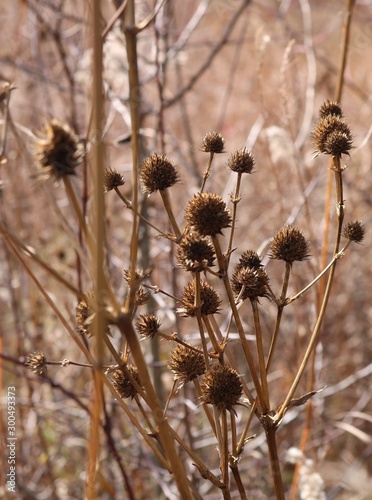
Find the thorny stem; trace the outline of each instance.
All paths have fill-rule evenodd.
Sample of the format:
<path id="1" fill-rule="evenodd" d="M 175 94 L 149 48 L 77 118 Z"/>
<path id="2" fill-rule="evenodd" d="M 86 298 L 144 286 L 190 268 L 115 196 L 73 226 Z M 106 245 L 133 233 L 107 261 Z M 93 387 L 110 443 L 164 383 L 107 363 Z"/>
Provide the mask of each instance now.
<path id="1" fill-rule="evenodd" d="M 351 243 L 350 239 L 345 246 L 334 255 L 332 259 L 329 263 L 317 277 L 313 280 L 303 289 L 299 292 L 293 296 L 287 299 L 284 305 L 286 306 L 287 305 L 302 297 L 304 293 L 310 289 L 315 283 L 325 275 L 330 268 L 334 265 L 336 261 L 344 256 L 344 253 Z"/>
<path id="2" fill-rule="evenodd" d="M 235 303 L 234 297 L 230 282 L 227 274 L 226 263 L 226 259 L 221 250 L 218 240 L 216 236 L 211 236 L 219 266 L 223 281 L 228 297 L 230 305 L 237 328 L 240 340 L 248 365 L 251 377 L 254 384 L 261 407 L 265 405 L 262 389 L 256 371 L 253 358 L 248 344 L 240 317 L 239 312 Z"/>
<path id="3" fill-rule="evenodd" d="M 289 403 L 292 398 L 302 376 L 312 352 L 315 347 L 318 340 L 318 336 L 325 313 L 327 306 L 333 281 L 337 260 L 336 259 L 330 271 L 322 303 L 317 320 L 315 325 L 307 348 L 302 361 L 292 385 L 283 404 L 280 408 L 275 418 L 276 425 L 279 425 L 285 413 Z M 336 191 L 336 201 L 338 220 L 337 234 L 336 236 L 334 252 L 334 257 L 338 253 L 342 229 L 344 213 L 342 176 L 341 157 L 331 157 L 331 169 L 335 171 Z"/>
<path id="4" fill-rule="evenodd" d="M 206 169 L 203 174 L 202 185 L 200 191 L 200 193 L 203 193 L 205 186 L 206 182 L 208 178 L 209 177 L 213 159 L 214 157 L 214 152 L 210 152 L 208 162 Z"/>
<path id="5" fill-rule="evenodd" d="M 128 0 L 124 15 L 124 33 L 125 37 L 128 63 L 129 93 L 131 124 L 132 168 L 133 211 L 133 218 L 130 251 L 130 282 L 134 284 L 136 271 L 138 255 L 138 233 L 139 223 L 138 219 L 139 195 L 138 170 L 140 154 L 140 137 L 139 133 L 140 125 L 140 112 L 139 108 L 140 100 L 140 94 L 139 92 L 140 86 L 138 70 L 137 39 L 136 41 L 137 32 L 135 24 L 135 0 Z M 125 310 L 129 312 L 133 308 L 136 290 L 134 286 L 130 286 L 128 297 L 126 298 Z"/>
<path id="6" fill-rule="evenodd" d="M 221 476 L 222 481 L 226 490 L 229 490 L 229 486 L 228 463 L 228 433 L 227 418 L 226 409 L 221 409 L 221 421 L 222 441 L 220 450 Z"/>
<path id="7" fill-rule="evenodd" d="M 233 206 L 232 209 L 232 221 L 230 234 L 227 252 L 226 253 L 228 261 L 231 255 L 234 235 L 236 224 L 237 206 L 241 199 L 240 195 L 240 188 L 242 176 L 242 173 L 238 173 L 234 194 L 231 197 L 231 201 Z"/>
<path id="8" fill-rule="evenodd" d="M 210 409 L 208 405 L 204 403 L 201 404 L 210 424 L 214 434 L 216 435 L 216 426 L 212 415 Z M 197 378 L 193 380 L 194 386 L 195 387 L 198 398 L 200 399 L 202 395 L 202 391 L 199 382 Z"/>
<path id="9" fill-rule="evenodd" d="M 265 359 L 263 346 L 262 333 L 259 315 L 258 304 L 256 299 L 252 299 L 251 304 L 253 313 L 254 323 L 254 328 L 255 332 L 259 366 L 263 399 L 261 403 L 262 409 L 262 413 L 265 414 L 270 410 L 269 392 L 268 390 L 267 375 L 265 363 Z"/>
<path id="10" fill-rule="evenodd" d="M 173 230 L 177 238 L 179 238 L 182 234 L 179 228 L 177 223 L 172 209 L 170 200 L 169 196 L 169 192 L 166 188 L 165 190 L 160 190 L 160 194 L 162 198 L 163 202 L 165 208 L 171 224 Z"/>
<path id="11" fill-rule="evenodd" d="M 203 353 L 204 355 L 204 359 L 206 366 L 207 370 L 209 370 L 210 366 L 208 353 L 206 341 L 205 337 L 201 313 L 200 285 L 200 272 L 196 272 L 194 276 L 194 284 L 195 288 L 194 303 L 195 313 L 198 324 L 199 331 L 202 344 Z"/>
<path id="12" fill-rule="evenodd" d="M 243 431 L 238 443 L 235 449 L 234 450 L 234 455 L 235 457 L 239 457 L 242 451 L 243 451 L 244 445 L 247 439 L 247 435 L 254 415 L 256 410 L 257 404 L 257 398 L 253 403 Z"/>
<path id="13" fill-rule="evenodd" d="M 288 287 L 291 268 L 290 264 L 286 262 L 285 265 L 285 269 L 282 284 L 282 288 L 278 303 L 278 308 L 274 331 L 269 351 L 266 367 L 266 372 L 268 373 L 272 358 L 274 351 L 275 353 L 275 348 L 277 340 L 279 333 L 282 316 Z"/>

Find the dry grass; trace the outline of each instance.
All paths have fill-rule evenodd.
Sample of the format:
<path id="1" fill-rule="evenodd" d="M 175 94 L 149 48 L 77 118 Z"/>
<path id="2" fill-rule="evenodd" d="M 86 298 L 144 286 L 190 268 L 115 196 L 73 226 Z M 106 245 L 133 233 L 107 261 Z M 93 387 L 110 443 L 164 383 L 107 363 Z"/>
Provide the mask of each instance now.
<path id="1" fill-rule="evenodd" d="M 166 469 L 166 457 L 172 457 L 175 434 L 194 451 L 192 457 L 177 443 L 173 468 L 181 464 L 194 486 L 193 496 L 205 499 L 236 498 L 276 498 L 265 435 L 259 419 L 254 415 L 246 437 L 256 435 L 247 442 L 227 492 L 216 487 L 191 464 L 197 459 L 217 477 L 227 482 L 227 465 L 223 445 L 217 454 L 212 422 L 223 430 L 224 422 L 209 403 L 205 414 L 192 381 L 173 394 L 174 377 L 167 367 L 175 343 L 156 336 L 139 344 L 129 321 L 131 315 L 154 313 L 160 318 L 163 337 L 176 332 L 179 339 L 200 347 L 200 317 L 186 319 L 175 312 L 184 287 L 193 276 L 176 266 L 177 245 L 140 221 L 138 246 L 133 231 L 133 214 L 114 190 L 105 194 L 105 217 L 97 204 L 103 186 L 94 180 L 108 167 L 121 172 L 127 182 L 117 190 L 133 202 L 133 152 L 140 162 L 154 151 L 167 154 L 176 164 L 180 182 L 168 190 L 175 217 L 172 226 L 159 193 L 139 197 L 141 214 L 164 233 L 175 233 L 176 222 L 183 232 L 185 206 L 200 188 L 209 155 L 200 149 L 205 133 L 216 129 L 224 136 L 226 153 L 215 154 L 205 191 L 218 193 L 230 207 L 237 176 L 226 167 L 230 153 L 245 146 L 255 154 L 254 174 L 242 178 L 229 276 L 243 251 L 251 248 L 261 255 L 275 295 L 280 296 L 284 263 L 268 259 L 271 239 L 286 222 L 300 227 L 309 242 L 311 258 L 294 264 L 287 294 L 288 298 L 311 282 L 331 259 L 337 232 L 336 192 L 333 185 L 329 206 L 326 201 L 330 161 L 324 154 L 314 159 L 311 135 L 321 103 L 336 98 L 346 7 L 343 2 L 248 2 L 213 0 L 209 2 L 168 2 L 137 36 L 139 87 L 128 83 L 131 35 L 125 37 L 121 18 L 110 28 L 104 43 L 104 72 L 92 57 L 92 2 L 36 1 L 1 4 L 0 77 L 17 88 L 5 92 L 1 104 L 0 224 L 0 302 L 2 405 L 6 404 L 6 386 L 17 387 L 17 498 L 178 498 L 185 483 L 179 473 L 176 482 Z M 371 453 L 371 230 L 371 83 L 369 63 L 372 55 L 371 5 L 358 1 L 353 10 L 341 105 L 354 140 L 343 178 L 346 222 L 362 219 L 367 231 L 362 245 L 352 244 L 338 262 L 317 348 L 293 396 L 299 398 L 311 389 L 322 390 L 303 405 L 290 408 L 275 435 L 286 498 L 369 499 L 372 486 Z M 326 281 L 314 285 L 303 298 L 286 307 L 268 376 L 271 410 L 276 412 L 287 396 L 317 320 Z M 51 117 L 69 125 L 88 147 L 89 154 L 68 180 L 42 179 L 34 157 L 35 139 Z M 124 352 L 144 376 L 144 359 L 152 379 L 143 380 L 144 395 L 122 400 L 98 365 L 115 366 Z M 94 290 L 99 296 L 94 328 L 101 333 L 90 338 L 76 334 L 75 310 L 79 299 Z M 165 291 L 168 295 L 150 288 L 151 300 L 136 311 L 122 269 L 130 270 L 136 254 L 137 268 L 150 273 L 143 282 Z M 244 396 L 258 395 L 238 333 L 236 317 L 229 335 L 230 360 L 246 384 Z M 266 360 L 277 313 L 276 303 L 261 297 L 258 305 L 264 353 Z M 231 312 L 226 285 L 220 277 L 207 274 L 209 282 L 219 290 L 223 303 L 211 329 L 227 334 Z M 47 375 L 33 374 L 22 365 L 27 354 L 42 350 L 48 362 L 74 362 L 48 366 Z M 255 328 L 248 300 L 239 308 L 240 321 L 256 360 Z M 139 90 L 139 135 L 132 134 L 132 142 L 119 141 L 132 132 L 128 95 Z M 236 425 L 238 440 L 250 414 L 248 406 L 237 406 L 229 425 Z M 136 23 L 151 15 L 154 2 L 137 1 Z M 102 7 L 102 31 L 108 25 L 120 2 L 111 2 Z M 288 460 L 303 443 L 306 462 L 302 469 Z M 110 313 L 112 338 L 98 324 Z M 230 230 L 224 229 L 220 244 L 226 252 Z M 92 92 L 92 78 L 97 91 L 102 76 L 105 96 Z M 324 496 L 315 496 L 318 477 L 322 477 Z M 165 421 L 155 415 L 165 405 L 170 394 Z M 11 498 L 2 475 L 1 494 Z M 155 430 L 161 434 L 162 446 L 156 446 Z M 4 448 L 2 471 L 8 470 Z M 7 433 L 4 413 L 1 435 Z M 314 496 L 306 496 L 305 485 L 310 487 Z M 102 109 L 103 121 L 92 112 Z M 325 221 L 329 207 L 329 232 Z"/>

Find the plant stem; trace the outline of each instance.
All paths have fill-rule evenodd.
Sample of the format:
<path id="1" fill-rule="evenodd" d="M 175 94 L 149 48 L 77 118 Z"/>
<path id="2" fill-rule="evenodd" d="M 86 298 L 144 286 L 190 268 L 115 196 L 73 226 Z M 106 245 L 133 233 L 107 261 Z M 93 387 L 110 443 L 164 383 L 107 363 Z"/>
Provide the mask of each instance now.
<path id="1" fill-rule="evenodd" d="M 263 345 L 262 334 L 259 315 L 258 304 L 256 299 L 252 299 L 251 304 L 253 313 L 254 323 L 254 328 L 256 337 L 256 341 L 258 357 L 259 368 L 260 372 L 261 384 L 263 396 L 262 409 L 262 413 L 265 414 L 270 410 L 270 405 L 268 388 L 266 367 L 265 363 L 265 359 Z"/>

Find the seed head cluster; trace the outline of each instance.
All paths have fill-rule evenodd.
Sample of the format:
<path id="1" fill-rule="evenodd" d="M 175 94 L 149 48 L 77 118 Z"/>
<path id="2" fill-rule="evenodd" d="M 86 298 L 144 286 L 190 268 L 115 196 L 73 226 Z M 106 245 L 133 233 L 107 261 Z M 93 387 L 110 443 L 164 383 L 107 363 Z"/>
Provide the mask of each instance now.
<path id="1" fill-rule="evenodd" d="M 173 163 L 169 160 L 167 156 L 153 153 L 141 164 L 140 178 L 141 184 L 144 192 L 150 194 L 157 191 L 161 191 L 171 187 L 178 181 L 178 176 L 176 168 Z"/>
<path id="2" fill-rule="evenodd" d="M 320 112 L 320 120 L 316 126 L 312 135 L 313 141 L 316 147 L 317 152 L 331 155 L 334 157 L 341 157 L 342 154 L 348 154 L 352 147 L 352 135 L 349 127 L 343 118 L 342 111 L 338 103 L 328 102 L 322 105 Z"/>
<path id="3" fill-rule="evenodd" d="M 251 174 L 253 170 L 255 162 L 254 158 L 251 152 L 245 148 L 237 151 L 231 155 L 228 161 L 228 167 L 233 171 L 239 173 L 246 173 Z"/>
<path id="4" fill-rule="evenodd" d="M 168 366 L 173 373 L 176 380 L 180 382 L 181 386 L 190 381 L 205 373 L 205 364 L 203 354 L 184 345 L 179 345 L 172 351 Z"/>
<path id="5" fill-rule="evenodd" d="M 180 266 L 184 268 L 185 270 L 195 272 L 200 272 L 209 267 L 213 266 L 215 258 L 214 248 L 208 239 L 195 233 L 190 233 L 185 236 L 180 243 L 177 253 L 177 260 Z"/>
<path id="6" fill-rule="evenodd" d="M 230 227 L 231 223 L 231 217 L 225 203 L 219 195 L 210 193 L 197 193 L 189 202 L 185 211 L 185 217 L 186 221 L 193 230 L 203 236 L 214 236 L 221 233 L 224 228 Z"/>
<path id="7" fill-rule="evenodd" d="M 291 265 L 296 261 L 302 261 L 309 258 L 309 244 L 300 230 L 295 226 L 290 225 L 282 228 L 275 236 L 272 242 L 270 252 L 270 258 L 280 260 L 282 260 Z"/>
<path id="8" fill-rule="evenodd" d="M 210 153 L 223 153 L 224 151 L 224 139 L 220 133 L 214 131 L 212 132 L 207 133 L 203 139 L 202 146 L 202 151 Z"/>
<path id="9" fill-rule="evenodd" d="M 219 307 L 222 302 L 218 293 L 215 288 L 210 285 L 207 281 L 200 281 L 200 292 L 201 314 L 205 316 L 218 313 L 219 311 Z M 192 281 L 186 285 L 183 291 L 182 300 L 182 307 L 177 310 L 182 316 L 188 317 L 192 317 L 196 316 L 195 299 L 195 283 Z"/>
<path id="10" fill-rule="evenodd" d="M 46 375 L 47 371 L 47 361 L 45 356 L 43 352 L 35 352 L 37 353 L 28 354 L 25 359 L 24 364 L 27 367 L 34 373 L 38 375 L 42 376 Z"/>
<path id="11" fill-rule="evenodd" d="M 105 185 L 104 184 L 105 192 L 108 192 L 120 186 L 124 185 L 125 181 L 123 175 L 119 172 L 110 168 L 105 171 L 104 181 Z"/>
<path id="12" fill-rule="evenodd" d="M 141 314 L 139 318 L 136 323 L 136 327 L 139 334 L 145 338 L 151 338 L 155 336 L 161 326 L 161 322 L 157 316 L 153 314 Z"/>
<path id="13" fill-rule="evenodd" d="M 234 411 L 233 407 L 238 403 L 243 391 L 241 380 L 237 372 L 229 366 L 220 364 L 217 364 L 212 366 L 210 370 L 204 377 L 201 387 L 202 392 L 201 401 L 204 404 L 211 404 L 220 410 L 225 409 L 229 411 Z"/>
<path id="14" fill-rule="evenodd" d="M 82 162 L 84 151 L 85 150 L 75 134 L 68 125 L 64 124 L 55 119 L 46 124 L 43 137 L 38 138 L 35 142 L 35 151 L 34 156 L 37 164 L 43 173 L 58 180 L 66 176 L 75 175 L 75 168 Z"/>
<path id="15" fill-rule="evenodd" d="M 344 229 L 343 227 L 342 235 L 346 238 L 356 243 L 360 243 L 363 241 L 365 234 L 365 226 L 359 221 L 354 221 L 356 222 L 351 222 L 345 225 Z"/>
<path id="16" fill-rule="evenodd" d="M 130 377 L 124 370 L 120 369 L 115 370 L 112 375 L 112 382 L 114 387 L 123 399 L 129 398 L 133 399 L 136 395 L 137 391 L 132 382 L 131 378 L 142 388 L 137 368 L 130 365 L 126 367 Z"/>

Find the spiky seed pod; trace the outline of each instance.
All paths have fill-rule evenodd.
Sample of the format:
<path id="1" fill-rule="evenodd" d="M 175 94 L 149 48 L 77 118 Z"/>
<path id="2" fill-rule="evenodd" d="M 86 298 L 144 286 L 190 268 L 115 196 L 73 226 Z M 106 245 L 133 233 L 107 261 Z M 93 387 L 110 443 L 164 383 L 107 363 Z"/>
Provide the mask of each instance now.
<path id="1" fill-rule="evenodd" d="M 43 352 L 36 352 L 31 354 L 31 353 L 26 356 L 24 363 L 24 365 L 32 371 L 32 372 L 42 376 L 46 375 L 47 371 L 47 361 L 45 356 Z"/>
<path id="2" fill-rule="evenodd" d="M 318 153 L 328 154 L 334 156 L 339 157 L 343 154 L 348 154 L 352 147 L 352 135 L 349 127 L 340 116 L 334 115 L 327 115 L 325 118 L 321 119 L 316 126 L 312 135 L 312 138 Z"/>
<path id="3" fill-rule="evenodd" d="M 76 320 L 76 330 L 78 334 L 90 337 L 94 334 L 91 327 L 91 322 L 93 319 L 95 313 L 94 312 L 85 300 L 80 300 L 76 308 L 75 316 Z M 106 323 L 105 333 L 110 336 L 112 336 L 109 327 L 108 323 Z M 93 302 L 94 298 L 93 294 L 89 294 Z"/>
<path id="4" fill-rule="evenodd" d="M 219 307 L 222 302 L 218 293 L 207 281 L 200 281 L 200 292 L 201 314 L 205 316 L 217 313 L 219 312 Z M 186 317 L 195 317 L 196 313 L 195 308 L 195 283 L 192 281 L 186 285 L 183 291 L 182 300 L 182 307 L 177 310 L 177 312 Z"/>
<path id="5" fill-rule="evenodd" d="M 173 373 L 175 379 L 179 381 L 181 386 L 190 381 L 204 374 L 206 369 L 203 354 L 187 347 L 183 345 L 179 345 L 172 351 L 168 366 Z"/>
<path id="6" fill-rule="evenodd" d="M 136 324 L 136 328 L 139 334 L 146 338 L 151 338 L 155 336 L 161 326 L 161 322 L 158 317 L 153 314 L 141 314 Z"/>
<path id="7" fill-rule="evenodd" d="M 228 366 L 220 364 L 217 364 L 212 366 L 210 371 L 205 376 L 201 385 L 202 394 L 201 401 L 204 404 L 211 404 L 220 410 L 225 409 L 229 411 L 234 411 L 233 407 L 238 403 L 243 391 L 242 383 L 238 374 L 235 370 Z"/>
<path id="8" fill-rule="evenodd" d="M 319 113 L 319 119 L 323 119 L 330 115 L 339 116 L 337 117 L 343 118 L 343 113 L 340 104 L 335 101 L 331 101 L 327 100 L 328 101 L 324 102 L 320 108 Z"/>
<path id="9" fill-rule="evenodd" d="M 272 242 L 269 256 L 273 259 L 282 260 L 292 265 L 294 261 L 302 261 L 309 258 L 309 244 L 303 234 L 296 226 L 289 225 L 282 228 L 275 236 Z"/>
<path id="10" fill-rule="evenodd" d="M 254 269 L 258 269 L 262 267 L 261 261 L 262 259 L 255 251 L 249 250 L 242 252 L 240 259 L 239 260 L 239 265 L 242 267 L 246 267 Z"/>
<path id="11" fill-rule="evenodd" d="M 83 158 L 84 148 L 70 127 L 61 123 L 57 120 L 51 120 L 45 127 L 44 137 L 37 138 L 35 144 L 35 152 L 34 154 L 35 160 L 40 169 L 50 177 L 54 177 L 58 180 L 66 176 L 75 174 L 75 169 L 81 162 Z"/>
<path id="12" fill-rule="evenodd" d="M 178 180 L 178 175 L 174 164 L 169 160 L 167 156 L 154 153 L 147 157 L 147 159 L 141 164 L 140 179 L 142 186 L 144 192 L 150 194 L 154 192 L 164 190 L 174 185 Z"/>
<path id="13" fill-rule="evenodd" d="M 183 267 L 185 270 L 195 272 L 200 272 L 209 267 L 213 266 L 215 258 L 214 248 L 207 238 L 197 235 L 199 234 L 192 233 L 185 236 L 182 240 L 178 248 L 177 255 L 178 264 Z"/>
<path id="14" fill-rule="evenodd" d="M 365 227 L 361 221 L 354 221 L 356 222 L 351 222 L 347 224 L 346 225 L 343 229 L 342 234 L 344 237 L 356 243 L 360 243 L 363 241 L 365 234 Z"/>
<path id="15" fill-rule="evenodd" d="M 76 312 L 75 316 L 76 318 L 76 330 L 80 335 L 84 335 L 90 337 L 92 333 L 90 329 L 90 325 L 87 323 L 87 319 L 92 315 L 93 311 L 89 307 L 85 300 L 80 300 L 76 308 Z"/>
<path id="16" fill-rule="evenodd" d="M 220 133 L 214 131 L 206 134 L 202 142 L 202 151 L 209 153 L 223 153 L 224 151 L 224 139 Z"/>
<path id="17" fill-rule="evenodd" d="M 110 168 L 109 168 L 105 170 L 104 180 L 104 184 L 105 192 L 108 192 L 120 186 L 124 185 L 125 181 L 123 175 L 119 172 Z"/>
<path id="18" fill-rule="evenodd" d="M 131 273 L 129 269 L 123 269 L 123 277 L 125 281 L 128 285 L 129 286 L 135 285 L 143 280 L 145 276 L 143 272 L 138 270 L 135 271 L 134 280 L 134 281 L 132 284 L 131 277 Z"/>
<path id="19" fill-rule="evenodd" d="M 228 167 L 233 171 L 239 173 L 246 173 L 251 174 L 253 170 L 255 162 L 254 158 L 251 152 L 245 148 L 237 151 L 231 155 L 228 161 Z"/>
<path id="20" fill-rule="evenodd" d="M 138 288 L 135 293 L 135 303 L 138 307 L 139 306 L 146 304 L 148 302 L 150 295 L 150 293 L 141 286 L 141 287 Z"/>
<path id="21" fill-rule="evenodd" d="M 231 281 L 232 289 L 236 296 L 240 296 L 241 300 L 251 299 L 252 300 L 261 297 L 268 297 L 269 295 L 267 286 L 270 281 L 266 272 L 263 268 L 255 269 L 248 267 L 243 267 L 238 264 L 234 269 Z M 243 286 L 244 290 L 242 292 Z"/>
<path id="22" fill-rule="evenodd" d="M 122 369 L 118 369 L 113 372 L 112 377 L 112 382 L 114 387 L 122 398 L 125 399 L 130 397 L 132 399 L 136 396 L 137 392 L 130 379 Z M 140 380 L 137 368 L 136 368 L 128 364 L 127 369 L 128 371 L 137 384 L 142 388 Z"/>
<path id="23" fill-rule="evenodd" d="M 185 219 L 192 229 L 203 236 L 214 236 L 218 234 L 221 234 L 223 229 L 229 227 L 231 224 L 231 217 L 225 203 L 220 196 L 210 193 L 197 193 L 188 203 L 185 212 Z"/>

